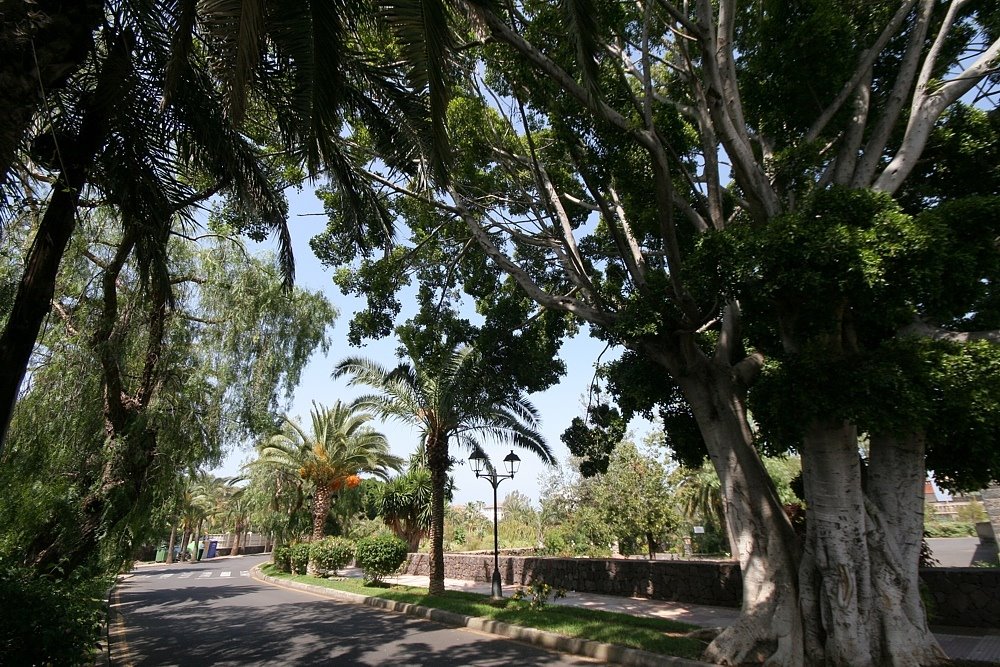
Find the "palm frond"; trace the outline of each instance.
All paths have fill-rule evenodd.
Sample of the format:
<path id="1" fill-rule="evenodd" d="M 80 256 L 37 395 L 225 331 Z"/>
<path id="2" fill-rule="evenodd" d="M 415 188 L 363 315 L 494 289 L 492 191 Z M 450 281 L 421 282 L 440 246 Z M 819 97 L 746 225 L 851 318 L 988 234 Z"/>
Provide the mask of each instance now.
<path id="1" fill-rule="evenodd" d="M 394 32 L 403 58 L 408 67 L 409 81 L 415 91 L 427 97 L 432 128 L 432 168 L 440 186 L 446 185 L 449 179 L 447 166 L 451 161 L 446 125 L 446 116 L 449 98 L 449 89 L 447 73 L 450 65 L 450 55 L 454 50 L 452 22 L 446 3 L 439 0 L 381 0 L 382 13 Z"/>

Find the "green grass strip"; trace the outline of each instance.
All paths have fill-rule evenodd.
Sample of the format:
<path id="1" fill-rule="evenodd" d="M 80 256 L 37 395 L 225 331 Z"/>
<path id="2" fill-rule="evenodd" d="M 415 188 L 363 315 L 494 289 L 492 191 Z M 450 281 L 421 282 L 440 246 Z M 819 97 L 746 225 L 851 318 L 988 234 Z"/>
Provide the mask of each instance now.
<path id="1" fill-rule="evenodd" d="M 333 580 L 279 572 L 269 564 L 262 567 L 267 576 L 338 590 L 444 610 L 469 616 L 482 617 L 523 627 L 527 627 L 574 637 L 623 646 L 671 656 L 697 659 L 706 646 L 706 642 L 682 636 L 697 627 L 680 622 L 563 605 L 549 604 L 538 610 L 528 608 L 527 603 L 515 604 L 508 599 L 506 605 L 501 607 L 490 604 L 489 596 L 461 591 L 447 591 L 443 596 L 429 596 L 426 588 L 410 586 L 394 585 L 390 587 L 365 586 L 360 579 Z"/>

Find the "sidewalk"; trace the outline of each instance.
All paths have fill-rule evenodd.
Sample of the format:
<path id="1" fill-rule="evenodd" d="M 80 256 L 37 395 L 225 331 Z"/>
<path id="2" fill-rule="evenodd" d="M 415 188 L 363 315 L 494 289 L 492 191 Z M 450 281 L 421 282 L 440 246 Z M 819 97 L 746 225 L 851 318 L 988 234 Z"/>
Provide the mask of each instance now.
<path id="1" fill-rule="evenodd" d="M 566 597 L 550 600 L 550 604 L 561 604 L 642 616 L 669 619 L 703 627 L 724 627 L 734 622 L 739 616 L 739 609 L 636 598 L 630 598 L 589 593 L 568 592 Z M 934 633 L 942 648 L 951 659 L 966 660 L 1000 665 L 1000 629 L 973 629 L 965 630 L 949 629 Z M 445 579 L 446 589 L 481 593 L 487 595 L 491 593 L 491 583 Z M 424 587 L 428 585 L 428 576 L 402 575 L 385 579 L 390 583 Z M 358 568 L 345 568 L 340 574 L 351 577 L 362 575 Z M 505 596 L 511 594 L 517 587 L 505 584 L 504 591 Z"/>

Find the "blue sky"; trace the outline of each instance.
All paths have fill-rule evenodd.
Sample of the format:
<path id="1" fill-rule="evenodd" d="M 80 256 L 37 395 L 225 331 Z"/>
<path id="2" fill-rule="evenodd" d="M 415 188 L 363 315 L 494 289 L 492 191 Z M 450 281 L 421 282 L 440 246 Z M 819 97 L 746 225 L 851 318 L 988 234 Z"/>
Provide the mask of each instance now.
<path id="1" fill-rule="evenodd" d="M 335 364 L 345 356 L 361 354 L 389 366 L 396 364 L 395 352 L 398 342 L 393 338 L 370 342 L 362 348 L 351 347 L 347 341 L 347 324 L 353 312 L 362 306 L 362 300 L 342 295 L 332 281 L 331 272 L 322 266 L 309 247 L 308 240 L 325 229 L 326 221 L 322 205 L 313 193 L 315 188 L 307 185 L 299 194 L 290 193 L 290 224 L 296 265 L 296 284 L 304 288 L 323 291 L 341 313 L 331 333 L 332 345 L 326 356 L 317 351 L 304 371 L 301 383 L 294 395 L 289 414 L 303 423 L 307 423 L 312 402 L 328 405 L 338 399 L 350 400 L 363 390 L 347 386 L 346 379 L 334 380 L 329 376 Z M 605 344 L 590 338 L 585 331 L 564 344 L 561 353 L 567 367 L 567 374 L 558 385 L 530 397 L 542 417 L 541 430 L 553 452 L 560 461 L 566 460 L 570 454 L 559 438 L 574 417 L 581 416 L 596 364 Z M 518 452 L 522 460 L 521 469 L 514 479 L 503 482 L 498 490 L 501 499 L 514 490 L 522 492 L 537 503 L 539 495 L 539 474 L 546 468 L 537 458 L 528 453 Z M 492 490 L 486 481 L 476 479 L 468 465 L 453 469 L 456 486 L 454 503 L 481 501 L 492 504 Z M 393 453 L 405 457 L 413 451 L 418 441 L 417 432 L 398 423 L 386 422 L 380 427 L 389 440 Z M 216 474 L 232 476 L 251 454 L 244 448 L 231 453 Z M 487 445 L 488 454 L 497 462 L 509 451 Z M 454 450 L 452 456 L 466 458 L 467 452 Z M 615 356 L 610 349 L 603 357 L 603 362 Z"/>

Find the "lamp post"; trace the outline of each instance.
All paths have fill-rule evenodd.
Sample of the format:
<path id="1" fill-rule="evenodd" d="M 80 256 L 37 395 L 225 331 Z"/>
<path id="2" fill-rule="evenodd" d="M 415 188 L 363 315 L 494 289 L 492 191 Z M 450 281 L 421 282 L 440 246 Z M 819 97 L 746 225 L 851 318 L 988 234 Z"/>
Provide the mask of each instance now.
<path id="1" fill-rule="evenodd" d="M 504 458 L 504 464 L 508 474 L 498 474 L 495 468 L 491 465 L 487 456 L 481 450 L 473 453 L 469 460 L 477 478 L 484 478 L 489 481 L 493 489 L 494 555 L 494 571 L 492 577 L 492 588 L 491 595 L 493 599 L 503 598 L 499 565 L 497 497 L 497 487 L 502 480 L 513 478 L 518 469 L 520 461 L 519 457 L 512 451 Z"/>

